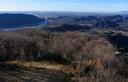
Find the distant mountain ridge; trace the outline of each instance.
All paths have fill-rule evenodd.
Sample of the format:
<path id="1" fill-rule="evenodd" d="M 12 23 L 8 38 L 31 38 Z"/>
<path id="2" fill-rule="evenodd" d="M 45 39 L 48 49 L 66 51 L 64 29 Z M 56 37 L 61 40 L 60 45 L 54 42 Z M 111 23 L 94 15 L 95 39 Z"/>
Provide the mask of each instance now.
<path id="1" fill-rule="evenodd" d="M 37 17 L 33 15 L 25 14 L 11 14 L 5 13 L 7 14 L 0 14 L 0 28 L 13 28 L 23 26 L 31 26 L 40 24 L 40 23 L 45 21 L 46 20 Z"/>
<path id="2" fill-rule="evenodd" d="M 88 16 L 77 16 L 73 17 L 67 16 L 62 16 L 54 18 L 50 18 L 46 21 L 49 21 L 49 27 L 51 22 L 51 27 L 47 28 L 46 29 L 46 30 L 53 31 L 60 31 L 58 32 L 62 31 L 61 32 L 65 31 L 63 32 L 68 31 L 79 31 L 83 30 L 83 31 L 91 29 L 108 29 L 119 30 L 128 31 L 128 15 L 115 15 L 99 16 L 92 15 Z M 58 23 L 58 27 L 57 25 Z M 54 29 L 53 27 L 54 25 Z"/>
<path id="3" fill-rule="evenodd" d="M 127 15 L 128 15 L 128 11 L 120 11 L 122 12 L 118 12 L 118 14 Z"/>

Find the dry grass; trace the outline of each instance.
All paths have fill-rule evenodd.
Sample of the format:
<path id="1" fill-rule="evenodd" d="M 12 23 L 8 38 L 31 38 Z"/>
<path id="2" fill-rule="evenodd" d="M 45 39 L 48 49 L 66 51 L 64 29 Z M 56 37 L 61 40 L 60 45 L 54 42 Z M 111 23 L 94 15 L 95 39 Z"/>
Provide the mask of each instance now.
<path id="1" fill-rule="evenodd" d="M 56 33 L 52 32 L 50 33 L 45 31 L 39 30 L 35 30 L 31 29 L 33 30 L 25 30 L 14 32 L 6 32 L 0 33 L 0 61 L 6 61 L 8 65 L 9 64 L 14 64 L 19 66 L 20 67 L 24 67 L 28 69 L 32 69 L 33 71 L 33 68 L 42 69 L 54 70 L 58 71 L 62 71 L 66 73 L 67 73 L 69 78 L 75 78 L 75 81 L 78 82 L 105 82 L 109 79 L 110 82 L 126 82 L 126 78 L 118 73 L 121 71 L 119 70 L 124 71 L 123 67 L 124 63 L 115 56 L 114 53 L 113 45 L 103 37 L 98 36 L 85 33 L 75 32 Z M 51 62 L 49 61 L 56 61 L 57 63 Z M 47 62 L 43 60 L 47 60 L 49 62 Z M 60 63 L 62 64 L 58 64 L 58 63 Z M 53 74 L 49 73 L 51 74 L 50 76 Z M 14 61 L 12 62 L 9 61 Z"/>
<path id="2" fill-rule="evenodd" d="M 33 61 L 29 62 L 25 61 L 13 61 L 9 62 L 5 62 L 8 64 L 13 64 L 18 66 L 23 67 L 30 69 L 34 68 L 41 69 L 45 69 L 58 70 L 62 70 L 64 68 L 68 66 L 61 64 L 60 64 L 53 61 L 49 62 L 51 61 L 43 61 L 39 62 Z"/>
<path id="3" fill-rule="evenodd" d="M 10 64 L 4 63 L 5 64 L 0 64 L 0 82 L 67 82 L 66 79 L 67 81 L 66 73 L 65 75 L 62 71 L 58 70 L 55 70 L 52 68 L 53 69 L 49 68 L 51 69 L 43 68 L 34 68 L 34 67 L 31 69 L 21 67 L 17 66 L 17 67 L 15 66 L 14 68 L 14 64 Z"/>

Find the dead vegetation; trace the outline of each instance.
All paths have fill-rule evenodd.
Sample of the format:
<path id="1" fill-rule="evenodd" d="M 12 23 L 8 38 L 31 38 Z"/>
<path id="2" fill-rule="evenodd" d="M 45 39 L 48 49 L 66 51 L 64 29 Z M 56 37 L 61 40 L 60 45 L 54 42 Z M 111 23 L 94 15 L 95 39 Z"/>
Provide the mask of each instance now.
<path id="1" fill-rule="evenodd" d="M 92 35 L 87 33 L 73 32 L 58 33 L 54 32 L 48 32 L 40 30 L 36 30 L 33 29 L 29 30 L 24 30 L 12 32 L 1 32 L 0 35 L 0 61 L 3 62 L 9 62 L 14 63 L 19 65 L 19 62 L 10 62 L 12 61 L 20 61 L 21 64 L 25 66 L 22 67 L 28 66 L 29 67 L 27 62 L 30 62 L 31 67 L 35 67 L 49 69 L 54 69 L 60 70 L 67 74 L 69 79 L 70 77 L 72 81 L 81 82 L 124 82 L 128 81 L 127 76 L 128 70 L 123 70 L 127 68 L 123 68 L 128 64 L 124 64 L 124 62 L 114 54 L 114 49 L 112 44 L 103 37 L 98 36 L 96 35 Z M 60 63 L 54 65 L 46 63 L 44 64 L 40 62 L 45 60 L 50 61 L 54 61 L 58 63 Z M 48 82 L 53 82 L 55 81 L 45 81 Z M 57 82 L 63 82 L 58 80 Z M 57 77 L 59 77 L 58 74 Z M 126 71 L 124 72 L 121 71 Z M 121 75 L 120 72 L 122 73 Z M 34 81 L 37 82 L 39 81 Z"/>

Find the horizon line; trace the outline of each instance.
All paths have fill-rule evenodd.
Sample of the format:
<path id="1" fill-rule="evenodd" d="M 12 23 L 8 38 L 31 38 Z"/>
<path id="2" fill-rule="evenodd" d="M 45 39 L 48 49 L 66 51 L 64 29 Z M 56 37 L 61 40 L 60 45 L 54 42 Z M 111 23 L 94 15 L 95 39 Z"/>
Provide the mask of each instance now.
<path id="1" fill-rule="evenodd" d="M 107 12 L 103 11 L 50 11 L 36 10 L 22 10 L 24 11 L 20 10 L 12 10 L 8 11 L 10 10 L 6 10 L 4 11 L 0 11 L 1 12 L 63 12 L 67 13 L 65 12 L 70 13 L 115 13 L 124 12 L 128 12 L 128 11 L 105 11 Z"/>

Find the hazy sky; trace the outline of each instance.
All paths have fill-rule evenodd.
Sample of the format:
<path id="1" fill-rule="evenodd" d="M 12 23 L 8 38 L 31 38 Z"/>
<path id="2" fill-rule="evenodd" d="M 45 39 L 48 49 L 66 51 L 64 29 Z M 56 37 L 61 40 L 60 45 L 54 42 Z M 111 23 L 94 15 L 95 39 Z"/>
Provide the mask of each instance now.
<path id="1" fill-rule="evenodd" d="M 90 12 L 94 11 L 95 13 L 95 11 L 100 12 L 107 12 L 124 11 L 128 11 L 128 0 L 0 0 L 0 11 L 82 11 L 82 12 L 86 11 Z"/>

